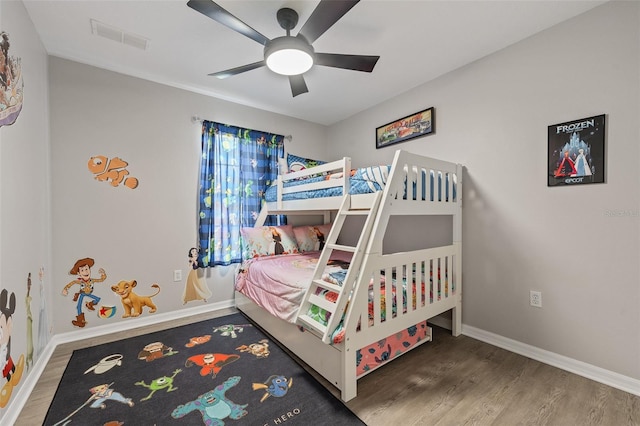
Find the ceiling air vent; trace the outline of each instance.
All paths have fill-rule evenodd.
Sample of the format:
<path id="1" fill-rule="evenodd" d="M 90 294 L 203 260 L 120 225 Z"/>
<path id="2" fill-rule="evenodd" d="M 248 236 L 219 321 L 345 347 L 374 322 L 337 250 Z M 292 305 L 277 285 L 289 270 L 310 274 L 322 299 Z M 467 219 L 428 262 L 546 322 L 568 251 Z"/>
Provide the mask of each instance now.
<path id="1" fill-rule="evenodd" d="M 127 45 L 143 50 L 146 50 L 149 43 L 149 39 L 131 33 L 127 33 L 117 28 L 100 22 L 93 19 L 90 19 L 92 31 L 93 34 L 99 36 Z"/>

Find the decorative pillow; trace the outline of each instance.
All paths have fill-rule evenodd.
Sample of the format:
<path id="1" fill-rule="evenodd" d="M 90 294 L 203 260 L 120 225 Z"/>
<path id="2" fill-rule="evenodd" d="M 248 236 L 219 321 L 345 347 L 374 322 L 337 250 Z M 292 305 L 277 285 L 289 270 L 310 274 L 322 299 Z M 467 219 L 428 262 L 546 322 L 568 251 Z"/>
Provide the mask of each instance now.
<path id="1" fill-rule="evenodd" d="M 325 224 L 323 225 L 311 225 L 294 227 L 293 230 L 300 252 L 313 251 L 322 250 L 331 228 L 332 224 Z"/>
<path id="2" fill-rule="evenodd" d="M 250 228 L 241 228 L 241 234 L 243 241 L 244 251 L 244 259 L 256 257 L 295 253 L 299 252 L 291 225 L 284 226 L 265 226 Z"/>
<path id="3" fill-rule="evenodd" d="M 306 169 L 327 163 L 325 161 L 309 159 L 294 155 L 290 154 L 287 154 L 287 163 L 289 172 L 294 172 Z"/>

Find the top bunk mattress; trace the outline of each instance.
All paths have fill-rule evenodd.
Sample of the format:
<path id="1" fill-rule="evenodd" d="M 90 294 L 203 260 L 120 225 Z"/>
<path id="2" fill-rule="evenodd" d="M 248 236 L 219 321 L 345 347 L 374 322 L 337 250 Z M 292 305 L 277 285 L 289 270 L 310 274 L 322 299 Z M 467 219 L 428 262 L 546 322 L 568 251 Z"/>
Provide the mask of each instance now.
<path id="1" fill-rule="evenodd" d="M 371 193 L 382 190 L 386 184 L 391 166 L 373 166 L 352 170 L 349 182 L 349 193 L 353 195 Z M 343 189 L 341 185 L 327 188 L 308 190 L 288 193 L 284 194 L 282 199 L 285 201 L 294 200 L 301 200 L 315 198 L 323 198 L 343 195 Z M 335 174 L 321 175 L 299 180 L 287 181 L 284 185 L 285 189 L 305 184 L 308 184 L 342 177 L 342 173 L 333 173 Z M 269 202 L 277 201 L 277 185 L 272 185 L 265 193 L 265 200 Z"/>
<path id="2" fill-rule="evenodd" d="M 391 168 L 390 164 L 385 166 L 374 166 L 356 169 L 352 170 L 349 182 L 349 194 L 354 195 L 371 193 L 383 190 L 387 182 Z M 415 179 L 412 183 L 413 199 L 418 199 L 434 201 L 442 201 L 444 196 L 444 201 L 449 201 L 449 174 L 445 174 L 443 180 L 443 174 L 432 170 L 428 172 L 423 169 L 421 173 L 422 187 L 421 194 L 417 195 L 417 187 Z M 305 190 L 285 193 L 281 196 L 283 201 L 298 200 L 343 196 L 343 186 L 333 186 L 328 188 Z M 285 181 L 283 188 L 292 188 L 296 186 L 309 184 L 342 177 L 342 173 L 319 175 L 304 179 Z M 265 193 L 265 202 L 277 202 L 277 185 L 272 185 Z M 457 179 L 453 175 L 452 197 L 456 201 Z M 427 173 L 429 177 L 429 191 L 427 196 Z M 403 198 L 406 199 L 406 177 Z"/>

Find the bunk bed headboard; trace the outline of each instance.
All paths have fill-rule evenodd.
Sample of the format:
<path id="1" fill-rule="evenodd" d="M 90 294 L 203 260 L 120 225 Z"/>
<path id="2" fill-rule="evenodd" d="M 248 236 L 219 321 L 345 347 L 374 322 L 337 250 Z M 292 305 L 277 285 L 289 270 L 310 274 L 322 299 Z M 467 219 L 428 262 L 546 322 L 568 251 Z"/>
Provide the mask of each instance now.
<path id="1" fill-rule="evenodd" d="M 386 229 L 391 216 L 398 215 L 451 215 L 453 219 L 453 243 L 461 241 L 462 176 L 462 165 L 415 154 L 398 149 L 395 153 L 389 177 L 383 193 L 380 209 L 374 228 L 380 232 Z M 380 234 L 371 238 L 367 249 L 367 253 L 382 253 L 382 242 L 384 235 Z"/>

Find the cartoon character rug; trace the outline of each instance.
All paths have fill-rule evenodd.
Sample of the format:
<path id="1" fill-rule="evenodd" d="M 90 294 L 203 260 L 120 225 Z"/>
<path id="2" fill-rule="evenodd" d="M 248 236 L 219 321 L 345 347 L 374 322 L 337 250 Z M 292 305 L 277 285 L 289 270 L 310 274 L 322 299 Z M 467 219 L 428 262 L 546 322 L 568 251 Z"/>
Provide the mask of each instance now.
<path id="1" fill-rule="evenodd" d="M 44 425 L 170 425 L 174 424 L 220 426 L 225 425 L 365 425 L 362 421 L 291 358 L 272 340 L 240 313 L 79 350 L 74 351 L 63 375 L 45 420 Z"/>

